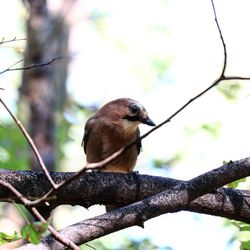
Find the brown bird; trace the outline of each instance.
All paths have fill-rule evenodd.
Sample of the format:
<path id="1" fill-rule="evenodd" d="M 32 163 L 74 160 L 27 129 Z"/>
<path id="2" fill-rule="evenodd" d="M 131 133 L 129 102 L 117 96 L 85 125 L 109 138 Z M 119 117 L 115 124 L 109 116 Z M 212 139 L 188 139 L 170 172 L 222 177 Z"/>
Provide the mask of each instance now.
<path id="1" fill-rule="evenodd" d="M 82 145 L 86 154 L 88 163 L 92 163 L 101 161 L 131 142 L 137 140 L 137 143 L 126 151 L 119 157 L 107 165 L 102 171 L 109 172 L 118 172 L 127 173 L 133 171 L 139 153 L 141 148 L 141 143 L 139 139 L 140 135 L 138 125 L 141 123 L 151 126 L 155 126 L 154 122 L 149 117 L 144 107 L 136 101 L 128 98 L 120 98 L 106 104 L 94 115 L 86 122 L 84 135 Z"/>
<path id="2" fill-rule="evenodd" d="M 141 147 L 140 134 L 138 126 L 141 123 L 151 126 L 155 126 L 154 122 L 149 117 L 144 107 L 136 101 L 129 98 L 121 98 L 112 101 L 106 104 L 86 122 L 84 135 L 82 145 L 86 154 L 88 163 L 94 163 L 102 161 L 131 142 L 136 140 L 136 144 L 125 151 L 118 157 L 109 163 L 99 171 L 108 172 L 114 172 L 127 173 L 133 171 L 136 163 L 137 157 L 140 152 Z M 112 210 L 118 206 L 110 205 L 112 206 L 106 206 L 106 211 Z"/>

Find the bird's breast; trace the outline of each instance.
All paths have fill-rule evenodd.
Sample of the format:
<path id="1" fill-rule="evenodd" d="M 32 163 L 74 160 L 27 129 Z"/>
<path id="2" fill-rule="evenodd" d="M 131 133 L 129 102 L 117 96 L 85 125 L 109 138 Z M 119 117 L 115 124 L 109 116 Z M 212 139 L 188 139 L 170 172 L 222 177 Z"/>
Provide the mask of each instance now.
<path id="1" fill-rule="evenodd" d="M 126 150 L 119 156 L 107 165 L 104 169 L 104 171 L 109 172 L 131 172 L 134 168 L 137 159 L 138 153 L 136 146 L 135 145 Z M 106 136 L 104 134 L 103 139 L 102 158 L 104 159 L 116 152 L 127 145 L 129 143 L 135 140 L 136 139 L 135 135 L 134 137 L 125 137 L 115 133 L 111 134 L 113 135 Z"/>
<path id="2" fill-rule="evenodd" d="M 96 122 L 98 123 L 93 124 L 92 130 L 89 136 L 86 149 L 87 161 L 90 163 L 98 162 L 105 159 L 125 146 L 131 142 L 136 140 L 136 134 L 135 130 L 125 129 L 123 123 L 118 124 L 105 122 L 100 123 Z M 101 171 L 112 172 L 122 172 L 126 173 L 133 170 L 137 160 L 138 152 L 136 145 L 126 150 L 119 156 L 111 162 L 105 166 L 105 168 Z"/>

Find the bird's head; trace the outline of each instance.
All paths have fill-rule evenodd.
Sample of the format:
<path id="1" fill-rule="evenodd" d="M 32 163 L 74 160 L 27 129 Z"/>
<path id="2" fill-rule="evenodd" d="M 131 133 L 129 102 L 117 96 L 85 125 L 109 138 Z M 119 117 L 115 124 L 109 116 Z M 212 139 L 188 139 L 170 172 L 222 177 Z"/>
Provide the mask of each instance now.
<path id="1" fill-rule="evenodd" d="M 118 122 L 123 125 L 124 129 L 125 129 L 132 132 L 137 129 L 137 128 L 140 123 L 145 124 L 151 126 L 155 126 L 155 124 L 149 117 L 145 108 L 138 102 L 132 99 L 128 98 L 121 98 L 110 102 L 103 106 L 102 111 L 102 113 L 107 113 L 105 114 Z"/>

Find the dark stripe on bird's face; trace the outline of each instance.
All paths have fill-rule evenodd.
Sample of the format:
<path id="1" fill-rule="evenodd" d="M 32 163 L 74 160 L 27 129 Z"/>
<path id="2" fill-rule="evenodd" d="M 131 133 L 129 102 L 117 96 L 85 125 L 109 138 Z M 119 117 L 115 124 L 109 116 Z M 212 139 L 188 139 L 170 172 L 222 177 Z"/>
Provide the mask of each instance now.
<path id="1" fill-rule="evenodd" d="M 139 116 L 135 116 L 127 115 L 122 118 L 125 119 L 126 119 L 130 121 L 140 121 L 140 117 Z"/>
<path id="2" fill-rule="evenodd" d="M 126 115 L 128 116 L 124 116 L 123 119 L 126 119 L 133 122 L 133 121 L 137 121 L 142 123 L 145 124 L 149 125 L 150 126 L 155 126 L 155 124 L 149 117 L 143 118 L 139 116 L 134 116 Z"/>

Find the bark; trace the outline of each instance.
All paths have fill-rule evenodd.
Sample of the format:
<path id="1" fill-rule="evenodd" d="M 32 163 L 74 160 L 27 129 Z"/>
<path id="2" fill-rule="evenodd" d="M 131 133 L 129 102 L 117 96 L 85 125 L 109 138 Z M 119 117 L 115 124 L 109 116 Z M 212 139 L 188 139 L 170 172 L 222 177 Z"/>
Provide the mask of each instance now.
<path id="1" fill-rule="evenodd" d="M 87 207 L 93 204 L 100 203 L 132 203 L 126 206 L 102 215 L 91 218 L 70 226 L 59 231 L 61 235 L 79 245 L 108 234 L 134 225 L 143 226 L 144 222 L 147 220 L 165 213 L 170 213 L 184 210 L 225 217 L 231 219 L 240 220 L 250 224 L 249 202 L 250 192 L 246 190 L 238 190 L 223 188 L 219 188 L 226 184 L 233 181 L 250 175 L 250 158 L 246 158 L 238 161 L 232 162 L 187 181 L 183 181 L 160 177 L 141 175 L 136 173 L 126 174 L 91 172 L 83 174 L 80 178 L 58 192 L 56 199 L 49 201 L 51 209 L 56 206 L 62 204 L 79 204 Z M 14 171 L 0 170 L 0 179 L 10 183 L 29 198 L 37 198 L 44 194 L 44 192 L 50 189 L 48 182 L 43 174 L 29 171 Z M 64 249 L 64 247 L 50 236 L 47 236 L 35 249 Z M 52 173 L 52 177 L 57 183 L 69 177 L 74 173 Z M 16 199 L 3 187 L 0 191 L 0 198 L 2 201 L 12 199 Z M 32 249 L 35 247 L 29 244 L 19 249 Z"/>
<path id="2" fill-rule="evenodd" d="M 87 208 L 95 204 L 108 204 L 110 201 L 118 203 L 132 203 L 138 201 L 169 189 L 173 189 L 177 184 L 185 184 L 185 181 L 155 176 L 131 174 L 103 173 L 99 172 L 86 172 L 77 180 L 57 193 L 57 199 L 53 199 L 49 201 L 50 207 L 46 206 L 49 211 L 62 204 L 76 205 L 80 205 Z M 250 213 L 248 206 L 250 199 L 250 191 L 225 188 L 221 188 L 219 193 L 213 193 L 204 195 L 190 203 L 184 210 L 208 214 L 215 215 L 237 220 L 249 221 Z M 33 200 L 43 195 L 50 189 L 50 185 L 44 174 L 40 172 L 26 171 L 11 171 L 0 169 L 0 179 L 6 181 L 21 192 L 24 196 Z M 21 202 L 8 190 L 2 187 L 0 190 L 0 201 L 6 201 L 13 200 L 17 203 Z M 60 173 L 54 172 L 51 177 L 58 183 L 72 176 L 75 173 Z"/>
<path id="3" fill-rule="evenodd" d="M 62 104 L 66 94 L 65 85 L 67 70 L 67 63 L 68 39 L 68 29 L 63 19 L 59 18 L 53 17 L 48 10 L 46 0 L 28 0 L 29 16 L 27 22 L 27 45 L 25 53 L 25 66 L 47 62 L 54 58 L 63 57 L 61 61 L 57 61 L 55 64 L 24 71 L 22 85 L 20 88 L 20 99 L 22 103 L 28 103 L 28 112 L 24 112 L 27 117 L 23 120 L 29 120 L 28 125 L 30 129 L 30 134 L 36 145 L 48 169 L 52 170 L 55 166 L 55 113 L 59 104 Z M 39 166 L 32 151 L 31 153 L 31 166 L 33 170 L 38 170 Z"/>

